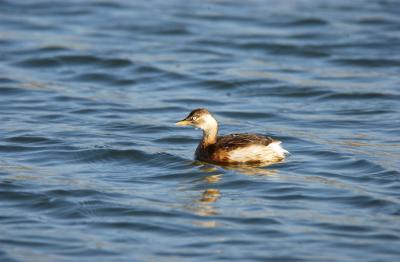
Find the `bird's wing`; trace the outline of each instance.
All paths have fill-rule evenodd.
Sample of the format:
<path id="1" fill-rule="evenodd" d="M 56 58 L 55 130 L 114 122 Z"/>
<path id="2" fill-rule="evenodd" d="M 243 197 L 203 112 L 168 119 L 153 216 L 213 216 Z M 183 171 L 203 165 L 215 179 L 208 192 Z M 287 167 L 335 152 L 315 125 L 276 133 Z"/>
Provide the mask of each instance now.
<path id="1" fill-rule="evenodd" d="M 266 146 L 275 141 L 271 138 L 263 135 L 255 134 L 249 134 L 243 133 L 245 134 L 232 134 L 218 137 L 216 146 L 219 148 L 222 148 L 226 150 L 232 150 L 240 147 L 244 147 L 252 145 L 264 145 Z"/>

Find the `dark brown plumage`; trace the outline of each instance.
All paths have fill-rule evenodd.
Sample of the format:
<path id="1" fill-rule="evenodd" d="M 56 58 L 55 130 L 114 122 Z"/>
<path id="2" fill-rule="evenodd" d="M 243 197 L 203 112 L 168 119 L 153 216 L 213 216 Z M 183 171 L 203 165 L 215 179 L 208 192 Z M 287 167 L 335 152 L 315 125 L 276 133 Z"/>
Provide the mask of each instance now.
<path id="1" fill-rule="evenodd" d="M 226 165 L 227 164 L 267 164 L 282 161 L 285 157 L 287 151 L 280 147 L 280 142 L 269 137 L 258 134 L 250 134 L 246 133 L 242 134 L 234 134 L 223 136 L 217 136 L 218 130 L 218 124 L 214 117 L 209 113 L 207 109 L 195 109 L 183 120 L 178 122 L 177 125 L 184 126 L 188 125 L 200 128 L 203 130 L 203 137 L 196 150 L 195 154 L 195 158 L 202 161 Z"/>
<path id="2" fill-rule="evenodd" d="M 267 146 L 274 141 L 272 138 L 257 134 L 244 134 L 232 134 L 224 136 L 218 136 L 215 144 L 205 145 L 201 142 L 198 146 L 195 153 L 195 158 L 202 161 L 215 163 L 226 164 L 228 163 L 233 164 L 237 164 L 241 162 L 228 159 L 231 152 L 239 148 L 245 148 L 254 145 L 262 145 Z M 258 164 L 262 161 L 259 159 L 252 159 L 243 163 L 252 164 Z"/>

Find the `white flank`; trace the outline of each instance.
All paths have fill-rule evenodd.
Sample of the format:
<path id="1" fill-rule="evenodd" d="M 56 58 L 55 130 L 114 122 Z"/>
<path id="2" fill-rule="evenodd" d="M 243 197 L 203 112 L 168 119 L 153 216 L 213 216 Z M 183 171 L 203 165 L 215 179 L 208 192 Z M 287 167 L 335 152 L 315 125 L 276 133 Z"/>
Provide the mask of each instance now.
<path id="1" fill-rule="evenodd" d="M 281 147 L 281 141 L 274 141 L 276 142 L 272 142 L 269 146 L 268 144 L 268 147 L 271 147 L 275 153 L 281 157 L 285 158 L 286 156 L 290 154 L 288 151 Z"/>
<path id="2" fill-rule="evenodd" d="M 234 150 L 230 153 L 229 158 L 231 161 L 242 162 L 256 161 L 265 162 L 277 162 L 283 160 L 289 152 L 282 148 L 279 141 L 275 141 L 267 146 L 261 145 L 251 145 L 247 147 Z"/>

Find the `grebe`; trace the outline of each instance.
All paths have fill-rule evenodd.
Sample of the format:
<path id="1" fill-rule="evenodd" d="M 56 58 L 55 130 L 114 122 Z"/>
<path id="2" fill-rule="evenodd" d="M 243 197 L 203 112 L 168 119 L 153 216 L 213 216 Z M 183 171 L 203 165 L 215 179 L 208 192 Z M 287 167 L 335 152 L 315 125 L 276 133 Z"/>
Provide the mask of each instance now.
<path id="1" fill-rule="evenodd" d="M 263 166 L 283 161 L 289 152 L 284 149 L 280 146 L 281 141 L 275 140 L 269 137 L 257 134 L 232 134 L 224 136 L 217 136 L 218 132 L 218 123 L 207 109 L 200 108 L 194 110 L 184 119 L 175 124 L 179 126 L 192 126 L 203 130 L 203 136 L 195 152 L 195 158 L 198 160 L 223 165 L 242 165 L 240 164 Z"/>

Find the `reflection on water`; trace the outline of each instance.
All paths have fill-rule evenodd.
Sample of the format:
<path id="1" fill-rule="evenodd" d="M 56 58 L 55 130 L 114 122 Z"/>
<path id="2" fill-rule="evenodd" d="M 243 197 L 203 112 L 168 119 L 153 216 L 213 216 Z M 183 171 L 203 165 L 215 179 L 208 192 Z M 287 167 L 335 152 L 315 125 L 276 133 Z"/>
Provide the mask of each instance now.
<path id="1" fill-rule="evenodd" d="M 211 189 L 207 189 L 204 191 L 200 200 L 200 202 L 205 203 L 212 203 L 217 201 L 221 196 L 221 194 L 219 190 L 218 189 L 210 188 Z"/>
<path id="2" fill-rule="evenodd" d="M 206 182 L 211 184 L 212 183 L 216 183 L 220 181 L 223 175 L 224 174 L 218 174 L 220 175 L 216 175 L 206 176 L 204 179 Z"/>
<path id="3" fill-rule="evenodd" d="M 278 174 L 277 170 L 275 169 L 270 169 L 267 167 L 263 167 L 263 168 L 252 165 L 230 165 L 218 166 L 207 164 L 208 163 L 195 162 L 197 166 L 201 166 L 198 168 L 203 172 L 207 173 L 211 173 L 220 170 L 224 170 L 235 171 L 239 174 L 252 175 L 257 175 L 274 176 Z M 218 182 L 220 180 L 222 175 L 218 175 L 214 176 L 209 176 L 204 179 L 209 180 L 211 182 L 216 179 L 218 179 L 218 180 L 214 182 Z"/>
<path id="4" fill-rule="evenodd" d="M 214 205 L 221 197 L 221 191 L 216 188 L 207 188 L 199 195 L 198 195 L 190 205 L 186 207 L 191 212 L 196 215 L 202 217 L 202 219 L 195 219 L 192 223 L 198 226 L 208 228 L 212 228 L 217 227 L 218 223 L 211 218 L 219 214 L 218 208 Z M 204 181 L 208 184 L 214 184 L 221 180 L 220 179 L 221 175 L 213 175 L 204 178 Z"/>
<path id="5" fill-rule="evenodd" d="M 224 167 L 225 169 L 233 171 L 237 171 L 239 174 L 252 175 L 257 175 L 274 176 L 278 175 L 278 171 L 274 169 L 268 169 L 253 167 Z"/>
<path id="6" fill-rule="evenodd" d="M 219 190 L 214 188 L 209 188 L 211 189 L 206 189 L 201 195 L 201 196 L 195 206 L 195 214 L 202 216 L 213 216 L 218 214 L 218 209 L 213 205 L 211 204 L 216 202 L 220 199 L 221 195 L 221 194 Z"/>
<path id="7" fill-rule="evenodd" d="M 219 174 L 220 175 L 212 175 L 204 177 L 203 181 L 207 182 L 203 185 L 207 187 L 198 198 L 195 202 L 193 206 L 194 208 L 194 213 L 203 216 L 208 216 L 217 215 L 218 213 L 216 207 L 211 204 L 216 202 L 220 199 L 221 195 L 221 191 L 219 189 L 215 188 L 209 188 L 208 189 L 209 185 L 214 185 L 214 183 L 216 187 L 221 180 L 223 175 Z M 207 172 L 211 172 L 210 168 Z"/>

